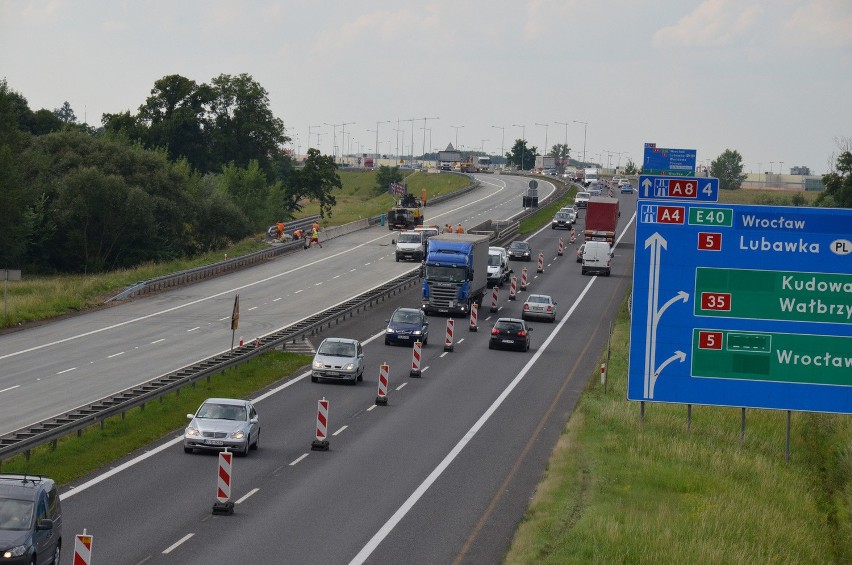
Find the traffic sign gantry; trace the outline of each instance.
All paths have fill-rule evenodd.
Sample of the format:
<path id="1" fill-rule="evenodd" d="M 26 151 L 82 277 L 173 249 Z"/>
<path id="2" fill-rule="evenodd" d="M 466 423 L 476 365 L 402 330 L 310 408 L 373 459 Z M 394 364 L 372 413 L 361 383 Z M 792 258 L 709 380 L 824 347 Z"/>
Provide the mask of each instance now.
<path id="1" fill-rule="evenodd" d="M 719 190 L 719 179 L 711 177 L 678 177 L 639 175 L 639 198 L 646 199 L 697 201 L 704 202 L 718 202 Z"/>
<path id="2" fill-rule="evenodd" d="M 695 149 L 658 148 L 655 143 L 645 143 L 642 169 L 644 173 L 652 175 L 679 176 L 690 176 L 695 175 L 696 153 Z"/>
<path id="3" fill-rule="evenodd" d="M 728 205 L 642 200 L 638 202 L 628 387 L 629 400 L 842 413 L 852 413 L 852 244 L 849 240 L 852 209 Z"/>

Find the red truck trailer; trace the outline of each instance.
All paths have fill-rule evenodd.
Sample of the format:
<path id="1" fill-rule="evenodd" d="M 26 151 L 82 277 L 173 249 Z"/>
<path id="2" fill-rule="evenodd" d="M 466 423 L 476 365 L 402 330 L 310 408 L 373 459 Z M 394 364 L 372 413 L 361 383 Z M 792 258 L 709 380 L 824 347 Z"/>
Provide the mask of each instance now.
<path id="1" fill-rule="evenodd" d="M 585 226 L 584 236 L 587 241 L 606 241 L 613 245 L 617 229 L 617 225 L 620 214 L 619 209 L 619 199 L 610 197 L 596 197 L 589 198 L 586 210 Z"/>

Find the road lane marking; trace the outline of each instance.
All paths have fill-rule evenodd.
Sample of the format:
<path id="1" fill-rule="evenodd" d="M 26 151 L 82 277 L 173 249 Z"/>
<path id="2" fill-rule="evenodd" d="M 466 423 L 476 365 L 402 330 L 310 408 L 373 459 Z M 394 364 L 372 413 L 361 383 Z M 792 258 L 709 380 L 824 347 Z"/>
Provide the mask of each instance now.
<path id="1" fill-rule="evenodd" d="M 192 332 L 197 330 L 201 328 L 197 326 L 187 330 L 187 332 Z"/>
<path id="2" fill-rule="evenodd" d="M 509 395 L 525 377 L 560 331 L 585 297 L 598 277 L 594 276 L 590 280 L 562 319 L 517 375 L 507 386 L 504 390 L 430 474 L 411 494 L 350 562 L 350 565 L 360 565 L 364 563 L 381 543 L 407 514 L 474 437 L 501 405 Z M 626 227 L 628 228 L 635 218 L 635 213 Z M 628 232 L 626 228 L 618 241 Z"/>
<path id="3" fill-rule="evenodd" d="M 161 339 L 156 340 L 152 342 L 149 343 L 152 344 L 156 344 L 165 341 L 165 338 L 161 338 Z"/>
<path id="4" fill-rule="evenodd" d="M 282 300 L 282 298 L 280 297 L 273 299 L 273 302 L 276 302 Z M 227 319 L 226 317 L 225 319 Z"/>
<path id="5" fill-rule="evenodd" d="M 457 343 L 460 344 L 464 341 L 465 338 L 460 338 Z"/>
<path id="6" fill-rule="evenodd" d="M 394 389 L 398 391 L 407 385 L 409 383 L 405 382 L 401 384 L 400 385 Z"/>
<path id="7" fill-rule="evenodd" d="M 438 357 L 442 358 L 444 357 L 449 353 L 445 351 L 446 352 L 440 353 L 442 354 Z"/>
<path id="8" fill-rule="evenodd" d="M 21 385 L 16 385 L 0 390 L 0 394 L 1 393 L 12 390 L 19 387 Z"/>
<path id="9" fill-rule="evenodd" d="M 251 311 L 258 308 L 258 306 L 255 306 L 250 308 L 247 310 Z"/>
<path id="10" fill-rule="evenodd" d="M 368 412 L 373 410 L 378 405 L 374 404 L 365 410 Z"/>
<path id="11" fill-rule="evenodd" d="M 296 291 L 292 294 L 297 294 L 304 291 L 304 289 L 301 289 Z"/>
<path id="12" fill-rule="evenodd" d="M 343 432 L 344 430 L 348 428 L 348 427 L 349 426 L 345 425 L 343 426 L 332 434 L 332 436 L 336 436 Z"/>
<path id="13" fill-rule="evenodd" d="M 166 555 L 178 547 L 183 543 L 189 539 L 194 536 L 194 533 L 189 533 L 179 540 L 172 545 L 165 549 L 162 553 Z"/>
<path id="14" fill-rule="evenodd" d="M 76 370 L 76 366 L 71 368 L 60 371 L 56 373 L 58 375 L 75 370 Z"/>
<path id="15" fill-rule="evenodd" d="M 289 464 L 289 466 L 294 466 L 297 464 L 309 455 L 309 453 L 304 453 L 296 459 Z"/>
<path id="16" fill-rule="evenodd" d="M 249 491 L 249 492 L 239 499 L 235 501 L 235 504 L 240 504 L 251 496 L 258 492 L 261 489 L 257 488 L 253 488 L 253 489 Z"/>
<path id="17" fill-rule="evenodd" d="M 421 369 L 421 373 L 424 372 L 430 368 L 430 366 L 426 366 Z"/>
<path id="18" fill-rule="evenodd" d="M 110 359 L 124 354 L 125 352 L 124 353 L 123 351 L 118 353 L 110 355 L 106 358 L 109 358 Z"/>
<path id="19" fill-rule="evenodd" d="M 231 316 L 226 316 L 221 318 L 218 320 L 221 321 L 227 320 L 231 318 Z"/>

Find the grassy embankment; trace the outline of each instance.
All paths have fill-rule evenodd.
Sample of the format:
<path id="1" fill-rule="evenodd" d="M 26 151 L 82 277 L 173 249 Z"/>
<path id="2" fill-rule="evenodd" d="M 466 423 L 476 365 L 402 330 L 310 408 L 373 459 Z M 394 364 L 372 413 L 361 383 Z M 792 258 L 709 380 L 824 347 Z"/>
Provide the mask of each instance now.
<path id="1" fill-rule="evenodd" d="M 802 413 L 793 413 L 790 464 L 784 458 L 786 413 L 778 411 L 748 410 L 744 442 L 740 444 L 740 409 L 693 407 L 691 430 L 686 428 L 686 406 L 648 403 L 644 422 L 640 421 L 639 404 L 625 401 L 629 319 L 625 305 L 615 328 L 607 394 L 594 373 L 553 454 L 545 476 L 514 540 L 506 563 L 698 563 L 852 563 L 852 482 L 852 421 L 848 416 Z M 769 191 L 723 191 L 720 201 L 788 205 L 791 196 Z M 813 195 L 804 195 L 810 203 Z"/>
<path id="2" fill-rule="evenodd" d="M 150 263 L 135 268 L 90 275 L 30 276 L 25 272 L 22 281 L 9 283 L 6 320 L 0 319 L 0 327 L 13 327 L 30 322 L 43 320 L 96 307 L 128 286 L 140 281 L 219 261 L 226 257 L 234 257 L 266 248 L 265 234 L 259 234 L 223 250 L 210 252 L 200 256 L 162 263 Z M 343 189 L 336 192 L 337 203 L 331 217 L 322 222 L 324 226 L 338 225 L 362 218 L 376 216 L 390 207 L 391 195 L 374 196 L 375 172 L 352 171 L 340 170 Z M 457 175 L 414 173 L 406 178 L 411 191 L 419 195 L 422 188 L 426 189 L 428 198 L 460 189 L 468 183 L 467 178 Z M 318 205 L 308 204 L 298 216 L 303 217 L 318 213 Z"/>

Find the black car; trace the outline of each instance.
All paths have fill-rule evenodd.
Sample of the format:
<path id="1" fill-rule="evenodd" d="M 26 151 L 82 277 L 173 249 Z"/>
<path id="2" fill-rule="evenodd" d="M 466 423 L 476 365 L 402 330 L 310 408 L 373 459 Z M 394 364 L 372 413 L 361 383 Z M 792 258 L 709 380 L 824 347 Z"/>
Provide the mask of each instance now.
<path id="1" fill-rule="evenodd" d="M 528 242 L 521 241 L 512 241 L 508 248 L 508 255 L 510 260 L 516 260 L 531 261 L 532 249 Z"/>
<path id="2" fill-rule="evenodd" d="M 31 475 L 3 474 L 0 478 L 0 564 L 41 564 L 54 563 L 59 564 L 62 545 L 62 516 L 59 496 L 55 482 L 48 478 Z"/>
<path id="3" fill-rule="evenodd" d="M 523 319 L 512 318 L 499 318 L 496 322 L 491 331 L 489 342 L 489 349 L 511 348 L 523 351 L 528 351 L 530 347 L 530 333 L 532 330 Z"/>
<path id="4" fill-rule="evenodd" d="M 565 212 L 557 212 L 552 221 L 551 225 L 552 229 L 570 229 L 573 223 L 573 217 L 569 213 Z"/>
<path id="5" fill-rule="evenodd" d="M 428 341 L 428 330 L 429 324 L 428 319 L 422 310 L 414 308 L 406 308 L 400 307 L 395 310 L 390 319 L 385 321 L 388 323 L 385 335 L 385 344 L 390 345 L 395 343 L 412 344 L 418 340 L 425 346 Z"/>

